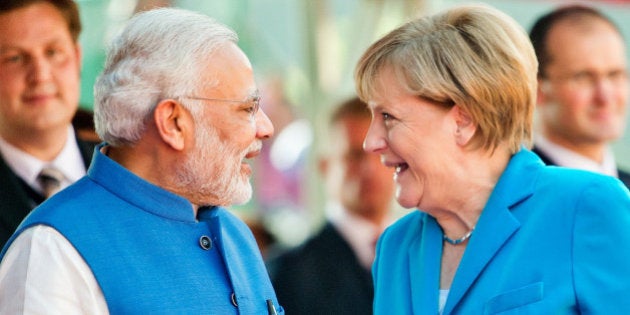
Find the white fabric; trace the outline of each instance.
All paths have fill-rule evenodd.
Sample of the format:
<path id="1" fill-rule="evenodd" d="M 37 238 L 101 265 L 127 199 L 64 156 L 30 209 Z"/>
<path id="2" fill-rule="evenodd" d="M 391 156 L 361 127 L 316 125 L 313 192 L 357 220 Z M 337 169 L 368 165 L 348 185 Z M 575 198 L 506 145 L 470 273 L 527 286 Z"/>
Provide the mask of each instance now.
<path id="1" fill-rule="evenodd" d="M 450 291 L 451 290 L 445 289 L 440 289 L 439 292 L 439 313 L 440 315 L 443 314 L 448 295 Z"/>
<path id="2" fill-rule="evenodd" d="M 363 267 L 370 270 L 374 259 L 375 247 L 374 249 L 375 242 L 385 226 L 380 227 L 363 218 L 348 212 L 339 205 L 329 205 L 329 207 L 339 207 L 334 211 L 328 211 L 330 215 L 329 219 L 342 236 L 349 244 Z"/>
<path id="3" fill-rule="evenodd" d="M 68 126 L 67 140 L 62 150 L 56 158 L 49 162 L 40 160 L 10 144 L 0 137 L 0 151 L 7 165 L 23 180 L 31 187 L 42 194 L 44 191 L 37 179 L 38 175 L 44 167 L 51 166 L 59 170 L 65 176 L 61 182 L 61 189 L 65 188 L 79 179 L 86 174 L 85 164 L 82 158 L 81 152 L 75 139 L 75 133 L 72 126 Z"/>
<path id="4" fill-rule="evenodd" d="M 72 245 L 57 231 L 50 227 L 41 225 L 32 227 L 26 230 L 12 243 L 0 264 L 0 314 L 92 314 L 97 315 L 109 313 L 103 294 L 90 269 Z"/>
<path id="5" fill-rule="evenodd" d="M 537 135 L 535 141 L 536 147 L 545 154 L 559 166 L 575 168 L 603 174 L 615 177 L 618 177 L 618 174 L 614 154 L 611 148 L 607 147 L 604 153 L 603 161 L 601 164 L 575 152 L 558 145 L 550 141 L 542 135 Z"/>
<path id="6" fill-rule="evenodd" d="M 43 189 L 37 180 L 37 177 L 44 167 L 51 166 L 59 170 L 65 176 L 61 182 L 61 189 L 65 188 L 86 174 L 85 164 L 81 155 L 81 151 L 75 139 L 74 129 L 68 125 L 68 132 L 65 145 L 57 157 L 53 160 L 49 162 L 43 161 L 15 147 L 0 137 L 0 152 L 8 166 L 30 186 L 37 191 L 44 193 Z"/>

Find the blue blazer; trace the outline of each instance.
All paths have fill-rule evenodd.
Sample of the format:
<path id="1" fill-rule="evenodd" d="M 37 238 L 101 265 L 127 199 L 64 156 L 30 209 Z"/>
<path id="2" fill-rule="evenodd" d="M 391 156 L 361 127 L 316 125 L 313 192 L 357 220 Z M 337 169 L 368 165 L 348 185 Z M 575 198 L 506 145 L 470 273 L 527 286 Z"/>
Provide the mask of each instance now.
<path id="1" fill-rule="evenodd" d="M 443 314 L 630 314 L 630 194 L 618 179 L 588 172 L 544 165 L 536 155 L 525 149 L 513 156 L 491 195 L 481 215 L 454 277 Z M 434 218 L 420 211 L 415 211 L 401 219 L 385 231 L 379 240 L 373 271 L 375 286 L 374 314 L 438 314 L 439 277 L 442 248 L 442 231 Z"/>

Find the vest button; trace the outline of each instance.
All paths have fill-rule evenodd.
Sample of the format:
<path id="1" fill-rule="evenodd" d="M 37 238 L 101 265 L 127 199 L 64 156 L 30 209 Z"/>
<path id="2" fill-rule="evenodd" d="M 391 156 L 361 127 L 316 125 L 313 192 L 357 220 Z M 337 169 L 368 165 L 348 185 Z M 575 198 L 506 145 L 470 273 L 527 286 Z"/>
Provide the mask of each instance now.
<path id="1" fill-rule="evenodd" d="M 233 292 L 231 295 L 231 300 L 232 304 L 236 307 L 238 307 L 238 303 L 237 302 L 235 293 Z"/>
<path id="2" fill-rule="evenodd" d="M 211 249 L 212 247 L 212 243 L 211 239 L 207 236 L 204 235 L 200 237 L 199 242 L 200 245 L 202 249 L 207 250 Z"/>

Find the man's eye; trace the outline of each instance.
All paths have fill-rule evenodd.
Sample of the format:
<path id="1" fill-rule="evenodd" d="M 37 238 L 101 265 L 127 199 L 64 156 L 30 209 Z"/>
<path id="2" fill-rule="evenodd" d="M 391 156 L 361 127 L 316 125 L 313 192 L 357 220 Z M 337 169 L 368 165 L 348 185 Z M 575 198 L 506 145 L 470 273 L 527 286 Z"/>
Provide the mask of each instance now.
<path id="1" fill-rule="evenodd" d="M 67 61 L 67 55 L 68 57 L 67 51 L 59 48 L 51 48 L 46 51 L 46 55 L 49 60 L 58 64 Z"/>
<path id="2" fill-rule="evenodd" d="M 589 84 L 594 81 L 594 77 L 592 74 L 585 72 L 580 72 L 571 76 L 570 80 L 578 84 Z"/>
<path id="3" fill-rule="evenodd" d="M 17 54 L 15 55 L 9 55 L 2 58 L 2 61 L 5 63 L 12 63 L 10 64 L 20 63 L 23 59 L 22 55 Z"/>
<path id="4" fill-rule="evenodd" d="M 256 115 L 259 109 L 260 103 L 260 97 L 257 96 L 252 99 L 252 100 L 248 102 L 248 107 L 245 108 L 246 111 L 253 117 Z"/>
<path id="5" fill-rule="evenodd" d="M 614 71 L 608 74 L 608 78 L 612 81 L 614 82 L 625 81 L 628 79 L 628 72 L 624 70 L 620 70 L 618 71 Z"/>
<path id="6" fill-rule="evenodd" d="M 393 119 L 393 116 L 388 113 L 382 113 L 382 116 L 384 120 L 388 120 Z"/>

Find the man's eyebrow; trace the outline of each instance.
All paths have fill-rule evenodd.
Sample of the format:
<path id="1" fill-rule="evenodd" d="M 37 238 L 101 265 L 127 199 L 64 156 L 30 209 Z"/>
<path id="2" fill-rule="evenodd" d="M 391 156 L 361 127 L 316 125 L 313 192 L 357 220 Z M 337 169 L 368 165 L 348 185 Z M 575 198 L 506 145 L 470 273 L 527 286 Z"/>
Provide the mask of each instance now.
<path id="1" fill-rule="evenodd" d="M 0 54 L 9 52 L 14 51 L 18 51 L 21 50 L 17 47 L 12 46 L 0 45 Z"/>
<path id="2" fill-rule="evenodd" d="M 253 99 L 260 98 L 260 91 L 257 89 L 249 93 L 248 99 Z"/>

